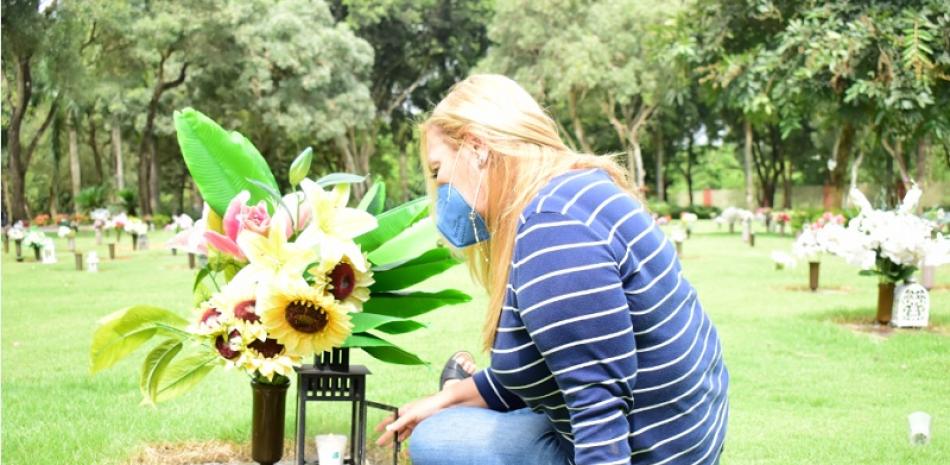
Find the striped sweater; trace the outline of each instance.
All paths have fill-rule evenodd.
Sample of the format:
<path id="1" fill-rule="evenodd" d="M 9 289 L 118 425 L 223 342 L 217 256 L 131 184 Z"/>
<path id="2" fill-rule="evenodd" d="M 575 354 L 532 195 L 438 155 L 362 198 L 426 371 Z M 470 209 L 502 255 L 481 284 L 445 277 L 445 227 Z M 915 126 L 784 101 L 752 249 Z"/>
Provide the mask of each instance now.
<path id="1" fill-rule="evenodd" d="M 620 189 L 602 169 L 569 171 L 552 179 L 527 206 L 521 216 L 514 247 L 506 298 L 492 351 L 490 367 L 475 373 L 475 385 L 491 409 L 503 411 L 526 407 L 547 416 L 561 436 L 573 443 L 575 464 L 712 464 L 718 456 L 726 431 L 728 377 L 717 332 L 700 305 L 693 287 L 684 278 L 675 250 L 640 203 Z"/>

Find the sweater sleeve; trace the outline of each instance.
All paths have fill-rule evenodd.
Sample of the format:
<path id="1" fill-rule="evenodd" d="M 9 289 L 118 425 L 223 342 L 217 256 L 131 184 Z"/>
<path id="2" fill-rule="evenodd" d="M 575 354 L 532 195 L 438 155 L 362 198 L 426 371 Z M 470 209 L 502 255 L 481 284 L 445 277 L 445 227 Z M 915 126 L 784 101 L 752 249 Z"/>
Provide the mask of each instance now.
<path id="1" fill-rule="evenodd" d="M 474 381 L 477 389 L 481 396 L 489 407 L 493 410 L 505 412 L 522 408 L 526 406 L 520 397 L 509 391 L 503 386 L 491 372 L 491 368 L 486 368 L 473 374 Z"/>
<path id="2" fill-rule="evenodd" d="M 588 225 L 558 213 L 543 212 L 532 215 L 519 227 L 512 268 L 520 317 L 551 372 L 569 409 L 576 465 L 629 463 L 631 452 L 629 444 L 630 425 L 628 421 L 633 405 L 632 385 L 637 372 L 635 344 L 628 302 L 622 285 L 617 262 L 606 240 Z"/>

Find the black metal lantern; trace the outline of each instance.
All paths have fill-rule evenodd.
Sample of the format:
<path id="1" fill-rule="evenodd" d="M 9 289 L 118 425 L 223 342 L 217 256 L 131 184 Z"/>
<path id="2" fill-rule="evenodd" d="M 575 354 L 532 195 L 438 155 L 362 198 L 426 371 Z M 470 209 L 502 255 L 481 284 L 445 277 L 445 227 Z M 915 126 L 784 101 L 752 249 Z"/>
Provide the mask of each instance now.
<path id="1" fill-rule="evenodd" d="M 315 357 L 313 365 L 306 364 L 294 369 L 297 373 L 297 398 L 296 465 L 317 465 L 317 461 L 305 463 L 306 415 L 306 402 L 335 401 L 347 401 L 351 403 L 349 458 L 343 459 L 346 465 L 364 465 L 366 452 L 366 424 L 368 407 L 394 412 L 398 419 L 398 408 L 367 400 L 365 395 L 366 385 L 366 375 L 371 374 L 367 367 L 360 365 L 349 366 L 349 348 L 336 348 Z M 396 439 L 393 452 L 393 464 L 398 465 L 398 456 L 400 449 L 400 442 Z"/>

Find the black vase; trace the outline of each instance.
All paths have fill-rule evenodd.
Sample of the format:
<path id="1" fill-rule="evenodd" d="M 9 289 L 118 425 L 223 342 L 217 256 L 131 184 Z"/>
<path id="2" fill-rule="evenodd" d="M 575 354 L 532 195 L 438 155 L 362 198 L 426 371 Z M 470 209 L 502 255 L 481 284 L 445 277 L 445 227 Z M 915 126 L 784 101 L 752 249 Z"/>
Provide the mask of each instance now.
<path id="1" fill-rule="evenodd" d="M 262 465 L 273 465 L 282 458 L 283 448 L 286 394 L 290 383 L 275 385 L 251 381 L 253 395 L 252 450 L 252 460 Z"/>

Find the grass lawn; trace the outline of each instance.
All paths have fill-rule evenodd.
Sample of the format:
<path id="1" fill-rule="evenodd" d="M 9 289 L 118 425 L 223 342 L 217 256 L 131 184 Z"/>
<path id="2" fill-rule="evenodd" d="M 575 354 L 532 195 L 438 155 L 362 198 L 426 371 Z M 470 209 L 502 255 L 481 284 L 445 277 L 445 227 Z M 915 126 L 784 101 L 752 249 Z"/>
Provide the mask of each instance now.
<path id="1" fill-rule="evenodd" d="M 938 270 L 938 288 L 931 293 L 931 320 L 941 331 L 899 331 L 885 338 L 851 331 L 835 321 L 870 321 L 876 309 L 876 283 L 834 257 L 823 260 L 820 283 L 829 290 L 807 292 L 807 263 L 787 271 L 775 271 L 768 254 L 774 249 L 790 250 L 792 238 L 758 234 L 754 249 L 705 221 L 684 247 L 684 271 L 720 332 L 731 377 L 731 412 L 723 464 L 950 464 L 950 267 Z M 12 253 L 2 255 L 2 453 L 3 464 L 126 464 L 145 446 L 153 443 L 210 441 L 247 442 L 249 437 L 251 392 L 245 374 L 216 370 L 199 388 L 156 409 L 139 405 L 138 372 L 144 352 L 93 378 L 89 373 L 89 344 L 96 319 L 121 307 L 141 302 L 161 305 L 187 315 L 192 277 L 185 255 L 173 256 L 159 245 L 169 236 L 160 232 L 151 238 L 152 250 L 132 253 L 130 238 L 124 235 L 117 260 L 109 262 L 106 245 L 97 247 L 103 260 L 98 274 L 76 272 L 65 241 L 57 238 L 58 265 L 38 265 L 26 248 L 27 262 L 16 264 Z M 428 289 L 452 286 L 472 291 L 476 298 L 471 304 L 447 308 L 421 318 L 431 326 L 426 331 L 392 338 L 434 364 L 430 368 L 386 366 L 359 353 L 355 357 L 374 371 L 368 382 L 369 399 L 397 405 L 434 391 L 442 361 L 456 348 L 477 351 L 485 297 L 476 291 L 463 266 L 422 285 Z M 308 433 L 348 430 L 348 408 L 343 404 L 323 404 L 309 409 Z M 933 415 L 932 444 L 914 448 L 908 444 L 906 415 L 920 409 Z M 294 434 L 293 391 L 291 386 L 286 433 L 289 439 Z M 96 247 L 89 232 L 77 241 L 84 251 Z M 485 364 L 488 355 L 478 352 L 479 363 Z M 371 424 L 384 416 L 371 412 Z"/>

